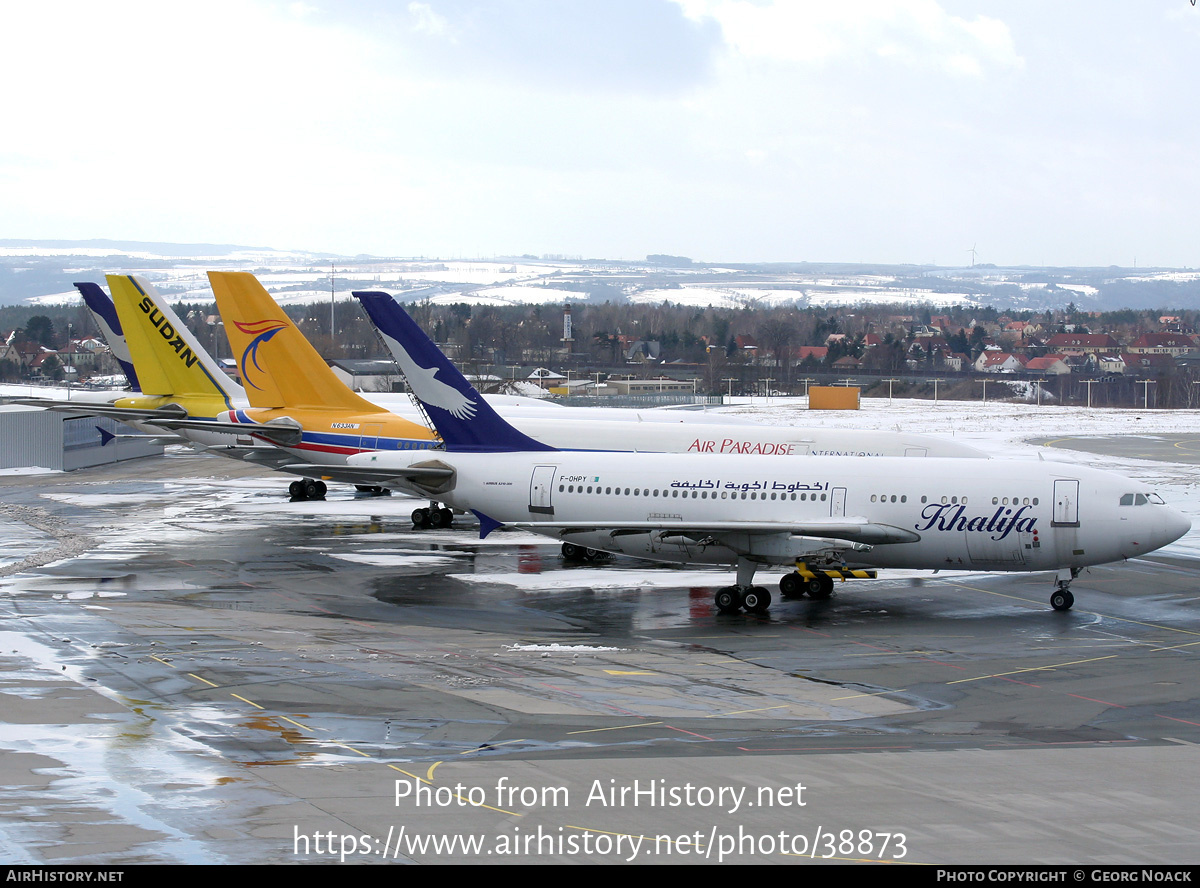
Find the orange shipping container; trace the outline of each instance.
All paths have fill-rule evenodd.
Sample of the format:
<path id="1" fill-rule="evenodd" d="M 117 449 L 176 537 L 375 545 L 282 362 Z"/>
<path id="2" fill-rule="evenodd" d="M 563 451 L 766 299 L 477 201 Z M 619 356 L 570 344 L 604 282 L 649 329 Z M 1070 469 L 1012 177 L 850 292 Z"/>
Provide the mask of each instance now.
<path id="1" fill-rule="evenodd" d="M 860 387 L 809 386 L 809 409 L 844 410 L 857 410 L 860 406 Z"/>

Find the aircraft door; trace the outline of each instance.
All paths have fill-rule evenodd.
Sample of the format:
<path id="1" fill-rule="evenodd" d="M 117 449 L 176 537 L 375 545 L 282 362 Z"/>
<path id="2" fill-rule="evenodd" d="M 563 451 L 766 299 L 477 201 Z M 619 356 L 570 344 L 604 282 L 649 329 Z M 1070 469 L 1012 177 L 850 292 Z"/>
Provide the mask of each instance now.
<path id="1" fill-rule="evenodd" d="M 1052 526 L 1073 527 L 1079 527 L 1079 513 L 1078 509 L 1079 489 L 1079 480 L 1059 479 L 1054 481 L 1054 506 L 1052 522 Z"/>
<path id="2" fill-rule="evenodd" d="M 905 457 L 926 457 L 928 454 L 928 448 L 922 447 L 915 447 L 907 446 L 905 449 Z"/>
<path id="3" fill-rule="evenodd" d="M 531 512 L 553 515 L 554 511 L 552 503 L 552 491 L 557 469 L 557 466 L 535 466 L 531 478 L 529 508 Z"/>
<path id="4" fill-rule="evenodd" d="M 846 513 L 846 497 L 847 489 L 842 487 L 832 488 L 830 500 L 830 513 L 831 517 L 844 517 Z"/>
<path id="5" fill-rule="evenodd" d="M 378 449 L 378 440 L 382 432 L 382 424 L 376 423 L 367 423 L 362 425 L 359 446 L 363 450 L 369 451 Z"/>

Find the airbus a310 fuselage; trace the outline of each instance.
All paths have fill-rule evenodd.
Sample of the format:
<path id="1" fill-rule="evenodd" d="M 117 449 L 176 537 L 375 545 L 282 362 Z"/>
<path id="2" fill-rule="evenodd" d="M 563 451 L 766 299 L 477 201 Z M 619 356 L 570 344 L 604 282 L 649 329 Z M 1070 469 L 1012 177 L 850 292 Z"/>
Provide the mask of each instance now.
<path id="1" fill-rule="evenodd" d="M 610 453 L 554 453 L 435 454 L 454 471 L 438 495 L 456 508 L 472 510 L 488 521 L 539 533 L 595 549 L 673 563 L 738 564 L 740 586 L 748 586 L 757 566 L 803 564 L 819 579 L 810 591 L 821 598 L 821 570 L 862 568 L 977 569 L 1000 571 L 1067 571 L 1142 555 L 1179 538 L 1191 523 L 1139 483 L 1105 472 L 1049 462 L 988 460 L 965 472 L 959 460 L 848 459 L 815 456 L 792 468 L 768 458 L 639 454 L 636 460 Z M 356 457 L 351 462 L 370 466 L 370 458 Z"/>

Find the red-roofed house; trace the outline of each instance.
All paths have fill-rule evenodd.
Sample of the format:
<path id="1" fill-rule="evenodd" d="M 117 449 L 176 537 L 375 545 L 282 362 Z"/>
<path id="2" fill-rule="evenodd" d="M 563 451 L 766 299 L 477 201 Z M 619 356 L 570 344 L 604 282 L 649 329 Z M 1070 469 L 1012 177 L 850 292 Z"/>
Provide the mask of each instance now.
<path id="1" fill-rule="evenodd" d="M 1010 373 L 1021 372 L 1024 368 L 1024 364 L 1020 356 L 1009 353 L 994 351 L 983 351 L 973 366 L 977 372 L 996 373 Z"/>
<path id="2" fill-rule="evenodd" d="M 1026 372 L 1048 375 L 1062 375 L 1071 373 L 1071 369 L 1065 362 L 1062 355 L 1046 355 L 1028 360 L 1025 366 Z"/>
<path id="3" fill-rule="evenodd" d="M 1196 349 L 1196 344 L 1192 337 L 1179 333 L 1146 333 L 1129 346 L 1129 352 L 1133 354 L 1164 354 L 1177 356 Z"/>
<path id="4" fill-rule="evenodd" d="M 1045 345 L 1055 353 L 1065 355 L 1072 355 L 1095 354 L 1119 351 L 1121 346 L 1111 335 L 1105 334 L 1060 333 L 1052 336 Z"/>

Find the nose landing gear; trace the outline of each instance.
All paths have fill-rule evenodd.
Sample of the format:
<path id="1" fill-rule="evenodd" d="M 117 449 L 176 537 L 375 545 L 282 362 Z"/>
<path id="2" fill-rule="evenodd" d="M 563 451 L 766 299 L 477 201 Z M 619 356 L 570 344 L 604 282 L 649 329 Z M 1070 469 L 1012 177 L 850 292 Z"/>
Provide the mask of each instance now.
<path id="1" fill-rule="evenodd" d="M 1056 587 L 1050 598 L 1050 604 L 1055 611 L 1064 612 L 1072 608 L 1074 601 L 1074 597 L 1069 588 L 1071 581 L 1077 577 L 1080 571 L 1079 567 L 1073 567 L 1068 570 L 1059 571 L 1055 585 Z"/>

